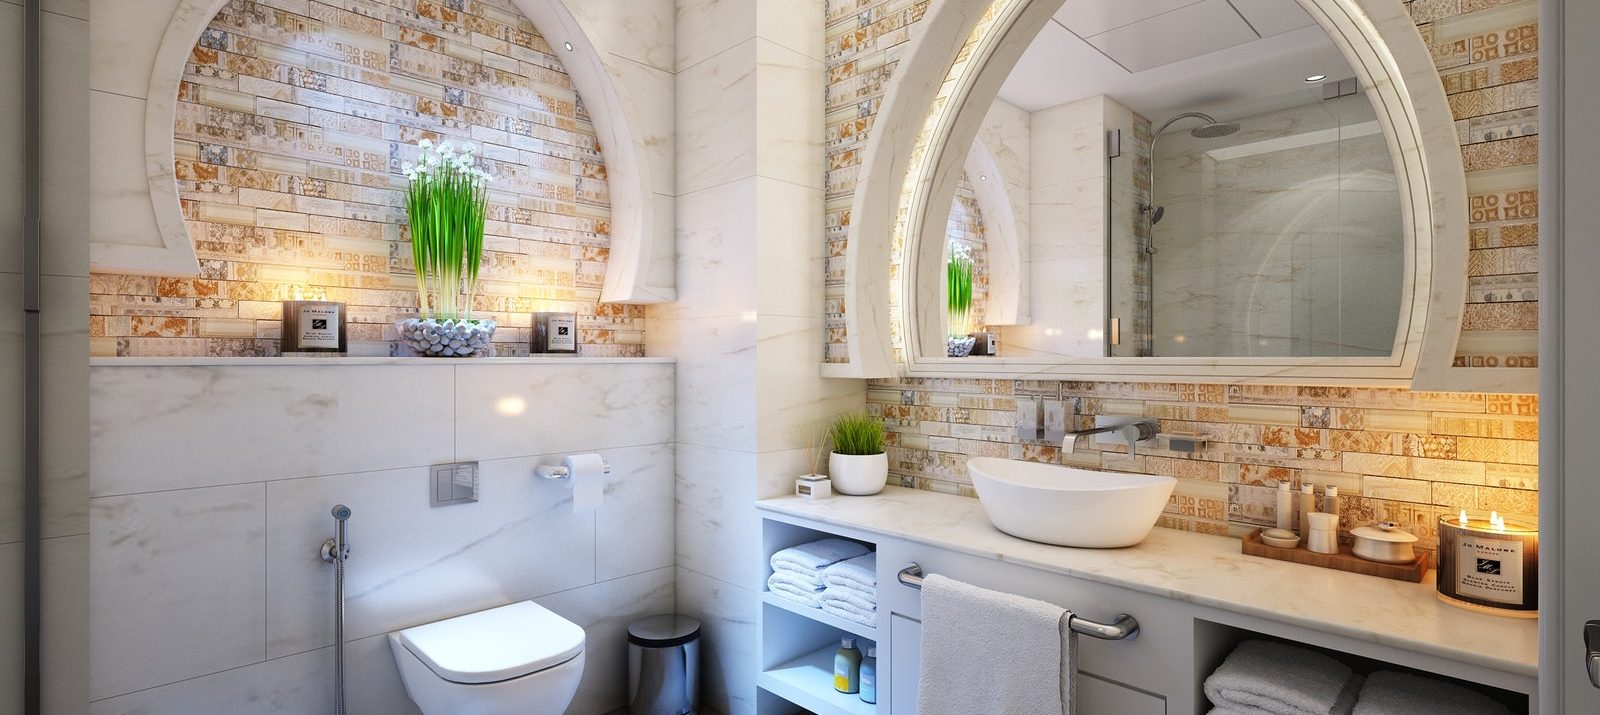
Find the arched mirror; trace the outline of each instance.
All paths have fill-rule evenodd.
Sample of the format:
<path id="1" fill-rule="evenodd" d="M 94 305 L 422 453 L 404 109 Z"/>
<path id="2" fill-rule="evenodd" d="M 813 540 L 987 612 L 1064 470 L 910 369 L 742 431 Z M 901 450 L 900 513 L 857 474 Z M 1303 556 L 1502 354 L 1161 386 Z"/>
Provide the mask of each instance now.
<path id="1" fill-rule="evenodd" d="M 1409 381 L 1416 369 L 1435 288 L 1447 295 L 1461 279 L 1434 284 L 1435 270 L 1465 247 L 1440 248 L 1437 238 L 1460 230 L 1459 156 L 1424 156 L 1453 151 L 1448 120 L 1426 125 L 1388 47 L 1355 0 L 1150 2 L 1034 0 L 995 4 L 991 29 L 980 28 L 957 58 L 922 129 L 923 157 L 910 161 L 903 204 L 900 313 L 906 371 L 912 374 L 1098 374 L 1238 378 L 1258 377 Z M 1451 315 L 1438 327 L 1454 336 Z"/>

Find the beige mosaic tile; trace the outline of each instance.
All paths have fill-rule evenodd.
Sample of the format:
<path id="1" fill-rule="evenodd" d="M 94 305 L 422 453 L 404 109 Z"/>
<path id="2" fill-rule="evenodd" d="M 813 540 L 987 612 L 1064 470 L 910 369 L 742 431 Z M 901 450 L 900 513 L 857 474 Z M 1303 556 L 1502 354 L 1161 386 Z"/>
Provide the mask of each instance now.
<path id="1" fill-rule="evenodd" d="M 900 378 L 873 381 L 868 391 L 868 411 L 890 423 L 891 471 L 898 483 L 959 494 L 971 490 L 964 463 L 972 456 L 995 456 L 1103 470 L 1164 474 L 1177 478 L 1180 485 L 1160 523 L 1171 528 L 1233 534 L 1275 521 L 1275 488 L 1279 482 L 1339 487 L 1342 503 L 1356 510 L 1345 523 L 1347 528 L 1383 518 L 1416 525 L 1458 508 L 1524 509 L 1537 501 L 1537 398 L 1530 395 L 1484 395 L 1412 392 L 1398 389 L 1259 386 L 1214 386 L 1174 383 L 1120 383 Z M 1131 460 L 1124 447 L 1081 440 L 1072 454 L 1063 453 L 1059 445 L 1017 440 L 1017 393 L 1066 400 L 1076 428 L 1092 426 L 1094 415 L 1117 414 L 1157 417 L 1163 433 L 1182 432 L 1204 435 L 1210 442 L 1195 452 L 1173 451 L 1163 440 L 1143 446 Z M 1431 538 L 1432 524 L 1423 524 L 1425 538 Z"/>

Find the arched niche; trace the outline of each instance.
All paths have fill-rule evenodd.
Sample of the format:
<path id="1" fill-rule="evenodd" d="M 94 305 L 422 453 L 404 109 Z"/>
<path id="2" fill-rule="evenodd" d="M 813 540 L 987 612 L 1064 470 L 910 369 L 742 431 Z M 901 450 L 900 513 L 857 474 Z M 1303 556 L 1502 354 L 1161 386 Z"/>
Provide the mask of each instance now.
<path id="1" fill-rule="evenodd" d="M 662 185 L 656 174 L 672 168 L 652 166 L 645 113 L 622 88 L 621 70 L 592 27 L 562 0 L 509 0 L 562 53 L 560 60 L 586 107 L 601 144 L 611 195 L 610 251 L 600 302 L 640 304 L 670 302 L 676 298 L 672 187 Z M 230 0 L 180 0 L 154 59 L 145 106 L 144 156 L 151 203 L 163 247 L 94 244 L 92 262 L 97 271 L 194 276 L 200 269 L 181 213 L 174 173 L 174 139 L 172 131 L 184 65 L 209 22 Z"/>
<path id="2" fill-rule="evenodd" d="M 914 280 L 892 278 L 911 274 L 934 253 L 920 246 L 937 206 L 947 206 L 963 162 L 939 156 L 946 146 L 965 147 L 977 133 L 977 120 L 958 108 L 989 105 L 1005 76 L 1037 32 L 1063 4 L 1061 0 L 997 0 L 991 5 L 945 3 L 932 6 L 900 65 L 875 122 L 862 163 L 846 250 L 845 296 L 848 363 L 823 366 L 828 376 L 1023 376 L 1066 379 L 1367 384 L 1438 390 L 1530 391 L 1535 371 L 1452 368 L 1466 291 L 1466 180 L 1449 108 L 1428 51 L 1400 0 L 1299 0 L 1339 47 L 1373 96 L 1400 182 L 1407 237 L 1407 283 L 1396 350 L 1391 359 L 1153 358 L 1080 358 L 1059 365 L 1000 360 L 952 362 L 921 345 L 913 312 L 921 299 Z M 904 335 L 904 360 L 897 360 L 895 335 Z M 952 64 L 963 51 L 971 56 L 951 73 Z"/>

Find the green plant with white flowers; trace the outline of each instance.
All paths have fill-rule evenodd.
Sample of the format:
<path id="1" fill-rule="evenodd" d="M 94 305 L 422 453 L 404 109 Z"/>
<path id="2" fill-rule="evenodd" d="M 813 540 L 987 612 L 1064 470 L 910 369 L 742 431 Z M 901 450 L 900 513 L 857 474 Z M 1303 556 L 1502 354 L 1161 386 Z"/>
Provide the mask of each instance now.
<path id="1" fill-rule="evenodd" d="M 417 143 L 421 151 L 418 161 L 404 163 L 403 171 L 408 181 L 406 202 L 421 318 L 443 320 L 471 320 L 471 308 L 482 261 L 487 189 L 493 177 L 478 165 L 475 146 L 467 142 L 458 152 L 447 139 L 436 145 L 427 138 Z M 465 294 L 464 309 L 460 300 L 463 290 Z"/>

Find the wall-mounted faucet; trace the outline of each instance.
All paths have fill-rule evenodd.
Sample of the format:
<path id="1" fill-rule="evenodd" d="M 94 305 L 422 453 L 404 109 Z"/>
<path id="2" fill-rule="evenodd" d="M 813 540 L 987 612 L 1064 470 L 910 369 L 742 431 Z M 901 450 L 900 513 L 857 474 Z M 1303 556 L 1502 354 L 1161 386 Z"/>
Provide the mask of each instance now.
<path id="1" fill-rule="evenodd" d="M 1159 421 L 1153 418 L 1124 418 L 1100 417 L 1101 426 L 1087 430 L 1067 432 L 1064 436 L 1062 443 L 1063 453 L 1072 454 L 1078 438 L 1100 434 L 1114 434 L 1127 445 L 1129 456 L 1134 456 L 1137 442 L 1155 438 L 1159 431 Z"/>

